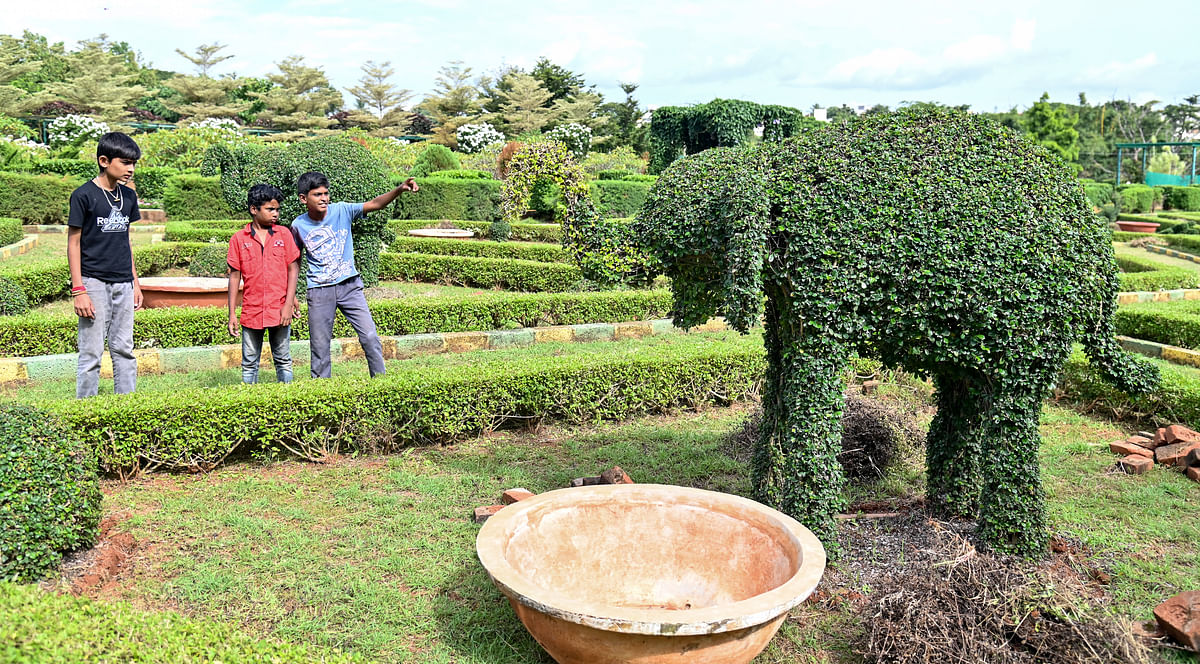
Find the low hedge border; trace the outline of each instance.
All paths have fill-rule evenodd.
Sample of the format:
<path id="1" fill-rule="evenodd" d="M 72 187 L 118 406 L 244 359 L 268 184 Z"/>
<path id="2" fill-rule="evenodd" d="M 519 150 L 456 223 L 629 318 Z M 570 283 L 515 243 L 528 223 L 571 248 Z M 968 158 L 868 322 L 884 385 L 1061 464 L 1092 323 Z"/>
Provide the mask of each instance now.
<path id="1" fill-rule="evenodd" d="M 213 389 L 193 389 L 164 394 L 144 393 L 96 397 L 84 409 L 71 399 L 45 404 L 96 450 L 102 468 L 108 472 L 184 468 L 213 468 L 234 452 L 326 436 L 344 436 L 347 448 L 368 439 L 376 442 L 373 451 L 384 452 L 410 445 L 448 442 L 509 423 L 548 419 L 579 422 L 621 419 L 711 403 L 726 404 L 756 395 L 765 369 L 765 355 L 760 341 L 753 337 L 696 337 L 684 343 L 647 347 L 635 356 L 614 343 L 610 351 L 537 358 L 527 362 L 485 361 L 475 365 L 389 373 L 376 379 L 322 380 Z"/>
<path id="2" fill-rule="evenodd" d="M 1122 271 L 1119 275 L 1120 287 L 1122 291 L 1153 291 L 1194 288 L 1200 285 L 1200 271 L 1166 265 L 1145 257 L 1118 254 L 1115 259 Z"/>
<path id="3" fill-rule="evenodd" d="M 22 220 L 15 218 L 0 218 L 0 246 L 12 245 L 21 241 L 25 233 Z"/>
<path id="4" fill-rule="evenodd" d="M 395 232 L 398 237 L 406 237 L 409 230 L 428 228 L 435 228 L 445 224 L 461 229 L 474 231 L 477 238 L 490 239 L 491 223 L 462 220 L 420 219 L 418 220 L 394 220 L 389 223 L 389 227 Z M 515 241 L 543 242 L 554 243 L 562 242 L 562 234 L 561 225 L 557 224 L 527 223 L 512 223 L 509 239 Z"/>
<path id="5" fill-rule="evenodd" d="M 75 177 L 52 175 L 35 175 L 0 171 L 0 208 L 5 214 L 22 220 L 26 223 L 35 224 L 60 224 L 66 222 L 69 211 L 69 199 L 72 192 L 84 181 Z"/>
<path id="6" fill-rule="evenodd" d="M 0 655 L 7 662 L 38 662 L 50 664 L 103 664 L 111 662 L 218 662 L 225 664 L 307 664 L 315 661 L 330 664 L 363 664 L 364 660 L 357 655 L 256 638 L 229 624 L 192 619 L 172 612 L 147 612 L 136 609 L 126 602 L 99 602 L 65 593 L 45 591 L 37 586 L 0 582 L 0 624 L 6 625 Z"/>
<path id="7" fill-rule="evenodd" d="M 1137 339 L 1191 349 L 1200 350 L 1200 297 L 1184 297 L 1175 300 L 1132 304 L 1120 307 L 1115 316 L 1116 330 L 1118 334 Z"/>
<path id="8" fill-rule="evenodd" d="M 519 294 L 505 293 L 370 301 L 369 305 L 380 334 L 390 336 L 444 332 L 465 332 L 588 323 L 612 323 L 654 319 L 666 316 L 672 307 L 672 295 L 666 290 Z M 230 339 L 226 329 L 228 314 L 223 306 L 202 309 L 180 308 L 153 309 L 135 312 L 134 348 L 165 348 L 227 344 Z M 69 353 L 77 351 L 77 318 L 70 315 L 29 315 L 0 317 L 0 357 L 25 357 Z M 300 318 L 293 322 L 291 339 L 308 339 L 307 320 L 303 304 Z M 335 321 L 334 337 L 351 337 L 355 332 L 340 315 Z M 205 245 L 186 245 L 197 249 Z"/>
<path id="9" fill-rule="evenodd" d="M 588 323 L 575 325 L 472 332 L 437 333 L 381 337 L 384 358 L 390 360 L 434 353 L 505 349 L 543 343 L 563 343 L 607 341 L 663 335 L 684 332 L 668 319 L 612 323 Z M 240 344 L 135 350 L 139 375 L 146 375 L 239 368 L 242 358 Z M 58 380 L 75 376 L 77 355 L 72 353 L 23 358 L 0 358 L 0 383 Z M 360 359 L 364 357 L 361 345 L 356 338 L 332 339 L 330 357 L 335 362 Z M 305 366 L 310 363 L 310 348 L 308 340 L 293 340 L 289 346 L 294 365 Z M 691 331 L 710 332 L 728 329 L 722 319 L 714 319 L 707 324 Z M 112 378 L 111 361 L 102 362 L 101 377 Z M 270 352 L 264 348 L 262 366 L 269 366 Z"/>
<path id="10" fill-rule="evenodd" d="M 1146 246 L 1149 251 L 1186 259 L 1195 262 L 1197 258 L 1196 254 L 1200 254 L 1200 236 L 1176 234 L 1158 236 L 1166 241 L 1169 249 L 1152 245 Z"/>
<path id="11" fill-rule="evenodd" d="M 524 260 L 555 263 L 568 263 L 571 259 L 569 254 L 561 245 L 546 243 L 527 243 L 507 242 L 499 243 L 470 240 L 405 237 L 399 237 L 388 246 L 392 253 L 410 253 Z"/>
<path id="12" fill-rule="evenodd" d="M 6 270 L 0 263 L 0 275 L 18 284 L 24 291 L 31 306 L 58 297 L 65 297 L 69 292 L 70 280 L 66 256 Z M 134 255 L 139 275 L 149 275 L 167 269 L 187 265 L 191 258 L 204 245 L 195 243 L 159 243 L 135 248 Z M 19 321 L 28 317 L 0 317 L 0 325 L 7 325 L 15 319 Z M 75 327 L 74 317 L 70 326 Z"/>
<path id="13" fill-rule="evenodd" d="M 581 270 L 575 265 L 510 259 L 408 253 L 404 254 L 385 253 L 380 256 L 380 279 L 431 282 L 485 288 L 499 288 L 524 292 L 564 292 L 578 289 L 582 278 Z"/>
<path id="14" fill-rule="evenodd" d="M 24 254 L 38 246 L 40 240 L 37 235 L 29 235 L 16 242 L 0 248 L 0 259 L 5 259 Z"/>
<path id="15" fill-rule="evenodd" d="M 1113 242 L 1127 242 L 1146 237 L 1153 237 L 1154 233 L 1140 233 L 1125 231 L 1113 231 Z"/>
<path id="16" fill-rule="evenodd" d="M 1110 417 L 1148 420 L 1157 425 L 1179 423 L 1195 428 L 1200 426 L 1200 373 L 1194 369 L 1162 361 L 1154 361 L 1160 372 L 1160 384 L 1158 389 L 1146 394 L 1134 396 L 1127 395 L 1104 381 L 1090 365 L 1082 350 L 1077 349 L 1063 367 L 1056 389 L 1069 401 L 1074 403 L 1083 410 L 1101 413 Z"/>

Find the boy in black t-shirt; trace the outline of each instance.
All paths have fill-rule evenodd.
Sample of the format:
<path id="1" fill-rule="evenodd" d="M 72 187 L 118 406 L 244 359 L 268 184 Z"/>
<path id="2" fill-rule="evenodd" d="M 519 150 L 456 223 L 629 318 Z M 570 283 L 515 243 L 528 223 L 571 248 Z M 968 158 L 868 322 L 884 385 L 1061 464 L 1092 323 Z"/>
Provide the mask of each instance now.
<path id="1" fill-rule="evenodd" d="M 132 252 L 129 224 L 141 219 L 135 192 L 127 186 L 142 152 L 136 143 L 125 133 L 113 132 L 101 136 L 96 150 L 100 174 L 74 191 L 70 197 L 67 252 L 71 282 L 71 294 L 78 319 L 77 399 L 97 395 L 101 362 L 106 336 L 113 365 L 114 387 L 117 394 L 130 393 L 136 389 L 137 365 L 133 353 L 133 311 L 141 307 L 142 297 Z"/>

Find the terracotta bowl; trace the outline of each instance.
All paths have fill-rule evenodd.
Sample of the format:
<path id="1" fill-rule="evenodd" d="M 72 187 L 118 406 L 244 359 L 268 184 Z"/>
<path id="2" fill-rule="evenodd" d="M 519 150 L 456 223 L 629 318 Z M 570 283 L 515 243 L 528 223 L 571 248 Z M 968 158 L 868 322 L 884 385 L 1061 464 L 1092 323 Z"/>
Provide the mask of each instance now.
<path id="1" fill-rule="evenodd" d="M 1118 221 L 1116 223 L 1119 230 L 1129 232 L 1150 233 L 1154 233 L 1160 224 L 1152 222 Z"/>
<path id="2" fill-rule="evenodd" d="M 809 596 L 822 576 L 827 559 L 822 545 L 810 531 L 786 515 L 750 500 L 727 494 L 674 486 L 635 484 L 590 486 L 548 492 L 504 508 L 484 523 L 477 539 L 477 554 L 495 584 L 507 597 L 525 627 L 559 664 L 740 664 L 749 662 L 765 648 L 790 610 Z"/>
<path id="3" fill-rule="evenodd" d="M 174 306 L 193 307 L 227 306 L 228 288 L 228 280 L 223 278 L 183 277 L 150 277 L 138 279 L 143 295 L 143 308 L 157 308 Z M 236 302 L 240 306 L 241 296 L 240 289 Z"/>
<path id="4" fill-rule="evenodd" d="M 439 238 L 451 238 L 458 239 L 471 238 L 476 235 L 473 231 L 458 229 L 440 229 L 434 228 L 432 229 L 413 229 L 408 231 L 409 235 L 420 237 Z"/>

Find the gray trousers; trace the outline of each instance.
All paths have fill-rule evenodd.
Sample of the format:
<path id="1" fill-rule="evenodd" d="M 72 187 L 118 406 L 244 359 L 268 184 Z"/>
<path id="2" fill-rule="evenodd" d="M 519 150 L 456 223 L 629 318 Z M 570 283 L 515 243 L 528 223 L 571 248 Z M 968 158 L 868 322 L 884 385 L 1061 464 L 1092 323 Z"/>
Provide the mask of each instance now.
<path id="1" fill-rule="evenodd" d="M 361 278 L 357 276 L 337 284 L 308 289 L 306 297 L 310 339 L 311 377 L 316 378 L 327 378 L 331 376 L 330 347 L 334 320 L 337 310 L 341 310 L 357 334 L 366 358 L 370 375 L 374 377 L 386 373 L 380 340 L 363 292 L 363 284 Z"/>
<path id="2" fill-rule="evenodd" d="M 137 365 L 133 352 L 133 325 L 134 317 L 133 282 L 111 283 L 84 276 L 82 283 L 86 288 L 95 310 L 94 318 L 79 317 L 78 330 L 77 399 L 97 396 L 101 364 L 106 338 L 113 366 L 114 390 L 117 394 L 133 393 L 136 389 Z"/>
<path id="3" fill-rule="evenodd" d="M 257 383 L 264 333 L 269 336 L 272 358 L 278 382 L 289 383 L 293 380 L 292 361 L 290 354 L 290 325 L 283 325 L 265 329 L 242 328 L 242 379 L 244 383 L 251 384 Z"/>

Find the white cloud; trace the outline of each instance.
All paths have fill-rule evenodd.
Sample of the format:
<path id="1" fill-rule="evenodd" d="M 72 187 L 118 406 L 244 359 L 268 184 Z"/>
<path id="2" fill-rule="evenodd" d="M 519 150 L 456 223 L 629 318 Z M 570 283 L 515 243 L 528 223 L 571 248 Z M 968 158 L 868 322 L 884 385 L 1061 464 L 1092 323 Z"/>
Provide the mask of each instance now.
<path id="1" fill-rule="evenodd" d="M 1135 76 L 1148 70 L 1158 64 L 1156 53 L 1151 52 L 1133 60 L 1123 62 L 1115 61 L 1086 70 L 1083 76 L 1086 83 L 1122 83 Z"/>

